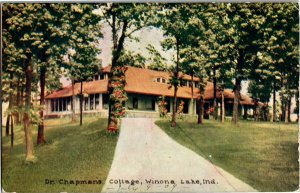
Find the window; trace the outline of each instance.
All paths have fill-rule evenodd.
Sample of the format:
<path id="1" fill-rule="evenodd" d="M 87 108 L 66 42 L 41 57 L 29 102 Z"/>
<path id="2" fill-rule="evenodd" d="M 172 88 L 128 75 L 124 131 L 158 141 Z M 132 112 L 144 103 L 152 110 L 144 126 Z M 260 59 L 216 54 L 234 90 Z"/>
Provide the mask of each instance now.
<path id="1" fill-rule="evenodd" d="M 185 80 L 181 80 L 181 81 L 180 85 L 183 86 L 189 86 L 189 81 Z"/>
<path id="2" fill-rule="evenodd" d="M 98 80 L 99 79 L 99 75 L 97 75 L 99 74 L 95 75 L 94 80 Z"/>
<path id="3" fill-rule="evenodd" d="M 63 105 L 61 97 L 59 100 L 59 111 L 63 111 Z"/>
<path id="4" fill-rule="evenodd" d="M 51 101 L 51 112 L 54 112 L 55 110 L 55 106 L 56 102 L 53 98 Z"/>
<path id="5" fill-rule="evenodd" d="M 59 100 L 57 99 L 55 99 L 55 111 L 59 111 Z"/>
<path id="6" fill-rule="evenodd" d="M 156 80 L 153 80 L 160 83 L 166 83 L 167 82 L 165 78 L 161 77 L 157 77 L 159 78 L 156 78 Z"/>
<path id="7" fill-rule="evenodd" d="M 90 110 L 94 110 L 94 96 L 96 95 L 93 94 L 89 96 L 90 102 Z"/>
<path id="8" fill-rule="evenodd" d="M 95 108 L 96 110 L 99 109 L 99 94 L 95 94 Z"/>
<path id="9" fill-rule="evenodd" d="M 67 98 L 52 99 L 51 102 L 51 111 L 54 112 L 60 112 L 72 110 L 67 106 L 70 106 L 71 102 L 71 97 L 65 97 Z"/>
<path id="10" fill-rule="evenodd" d="M 67 109 L 65 110 L 70 111 L 71 109 L 71 97 L 68 97 L 67 100 Z"/>
<path id="11" fill-rule="evenodd" d="M 87 110 L 89 110 L 89 103 L 88 99 L 90 98 L 86 97 L 84 99 L 84 108 L 85 112 Z"/>

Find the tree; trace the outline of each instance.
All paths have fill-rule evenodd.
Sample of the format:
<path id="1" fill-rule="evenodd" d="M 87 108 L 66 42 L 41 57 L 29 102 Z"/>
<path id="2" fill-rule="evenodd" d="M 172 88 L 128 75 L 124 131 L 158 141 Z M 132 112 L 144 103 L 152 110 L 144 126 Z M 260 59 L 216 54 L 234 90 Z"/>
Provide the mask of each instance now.
<path id="1" fill-rule="evenodd" d="M 48 4 L 41 4 L 40 10 L 42 17 L 37 18 L 38 25 L 39 27 L 32 33 L 36 38 L 34 44 L 37 48 L 35 57 L 36 56 L 38 60 L 39 75 L 40 95 L 40 104 L 41 108 L 39 112 L 40 120 L 38 125 L 37 144 L 40 145 L 46 143 L 44 132 L 44 116 L 45 94 L 47 72 L 52 70 L 50 68 L 57 70 L 59 69 L 58 65 L 62 62 L 61 54 L 63 54 L 65 50 L 62 45 L 65 43 L 67 34 L 60 32 L 66 22 L 62 19 L 65 13 L 64 11 L 68 11 L 68 6 L 64 5 Z"/>
<path id="2" fill-rule="evenodd" d="M 259 79 L 255 80 L 257 81 L 251 80 L 248 87 L 248 91 L 253 99 L 255 99 L 263 103 L 264 103 L 265 108 L 268 109 L 268 103 L 270 99 L 271 95 L 272 89 L 271 81 L 266 81 L 268 80 L 263 81 Z M 268 117 L 268 113 L 266 110 L 262 115 L 264 121 L 267 121 Z"/>
<path id="3" fill-rule="evenodd" d="M 150 4 L 122 4 L 108 3 L 99 7 L 99 14 L 104 18 L 106 22 L 110 27 L 112 31 L 112 41 L 113 45 L 112 50 L 112 54 L 111 71 L 109 74 L 109 78 L 108 89 L 110 97 L 109 98 L 109 106 L 108 129 L 109 132 L 114 132 L 118 130 L 119 124 L 119 118 L 125 115 L 125 110 L 124 106 L 127 99 L 124 87 L 125 85 L 125 75 L 126 67 L 119 60 L 124 50 L 124 41 L 128 38 L 132 38 L 134 33 L 142 28 L 147 25 L 153 8 Z"/>
<path id="4" fill-rule="evenodd" d="M 101 52 L 97 47 L 99 41 L 102 37 L 100 25 L 100 17 L 93 11 L 96 9 L 96 5 L 92 4 L 74 4 L 70 6 L 71 11 L 66 15 L 66 20 L 70 23 L 69 28 L 65 29 L 67 31 L 72 31 L 68 37 L 68 42 L 66 43 L 66 47 L 68 50 L 68 61 L 63 65 L 68 71 L 71 77 L 72 83 L 72 121 L 75 121 L 75 103 L 74 88 L 75 82 L 80 82 L 80 92 L 79 96 L 80 102 L 80 125 L 82 125 L 83 120 L 83 82 L 92 80 L 94 76 L 99 70 L 101 67 L 101 62 L 96 56 Z"/>
<path id="5" fill-rule="evenodd" d="M 80 91 L 79 95 L 80 103 L 80 126 L 82 125 L 83 121 L 83 100 L 84 96 L 83 89 L 83 82 L 93 80 L 94 75 L 98 72 L 100 68 L 100 64 L 99 59 L 98 61 L 96 57 L 98 53 L 97 47 L 93 46 L 91 42 L 87 42 L 86 45 L 82 44 L 76 44 L 79 46 L 75 48 L 75 52 L 70 58 L 72 66 L 69 67 L 69 71 L 72 76 L 74 80 L 80 82 Z"/>
<path id="6" fill-rule="evenodd" d="M 169 80 L 169 84 L 174 87 L 173 108 L 171 124 L 172 128 L 176 126 L 176 122 L 177 100 L 177 93 L 179 85 L 179 81 L 180 61 L 180 52 L 184 43 L 187 38 L 188 33 L 187 33 L 187 27 L 186 22 L 187 24 L 189 18 L 186 11 L 188 4 L 163 4 L 155 19 L 154 25 L 162 29 L 164 34 L 167 38 L 163 40 L 162 45 L 164 49 L 169 50 L 173 49 L 175 52 L 174 60 L 175 66 L 171 79 Z"/>
<path id="7" fill-rule="evenodd" d="M 145 62 L 146 60 L 141 54 L 132 52 L 133 51 L 123 51 L 121 57 L 119 59 L 120 63 L 122 63 L 122 65 L 126 65 L 140 68 L 145 68 Z"/>
<path id="8" fill-rule="evenodd" d="M 259 14 L 261 9 L 260 4 L 234 4 L 228 3 L 224 5 L 225 13 L 223 17 L 222 26 L 226 29 L 224 34 L 226 37 L 226 42 L 228 46 L 228 53 L 227 57 L 232 63 L 231 67 L 235 81 L 233 91 L 234 89 L 234 95 L 233 114 L 232 123 L 237 124 L 239 115 L 238 109 L 241 96 L 240 94 L 241 88 L 241 84 L 242 80 L 247 80 L 249 77 L 250 71 L 254 62 L 255 57 L 253 57 L 257 52 L 257 46 L 252 42 L 259 41 L 258 29 L 259 30 L 264 20 L 263 16 Z"/>
<path id="9" fill-rule="evenodd" d="M 218 114 L 217 95 L 218 89 L 223 88 L 219 91 L 224 91 L 224 84 L 231 80 L 232 69 L 232 65 L 231 48 L 232 44 L 229 37 L 227 35 L 228 31 L 228 17 L 226 13 L 226 4 L 221 3 L 219 4 L 212 4 L 194 5 L 193 9 L 197 12 L 197 16 L 192 23 L 195 29 L 193 32 L 194 39 L 198 39 L 199 43 L 199 49 L 201 50 L 201 54 L 205 56 L 206 61 L 207 71 L 209 78 L 213 83 L 213 102 L 214 118 L 217 119 Z M 224 109 L 220 111 L 224 111 Z"/>
<path id="10" fill-rule="evenodd" d="M 34 30 L 38 29 L 38 20 L 43 14 L 41 10 L 42 4 L 8 4 L 3 8 L 4 14 L 9 14 L 5 21 L 7 25 L 5 25 L 6 29 L 5 28 L 6 33 L 4 34 L 8 40 L 11 45 L 15 46 L 19 53 L 23 61 L 21 64 L 23 69 L 25 73 L 25 106 L 23 118 L 23 122 L 25 134 L 26 150 L 26 161 L 35 161 L 35 158 L 33 150 L 33 145 L 30 124 L 31 97 L 33 74 L 33 56 L 37 53 L 38 47 L 36 47 L 36 41 L 39 41 L 38 35 L 36 35 Z"/>
<path id="11" fill-rule="evenodd" d="M 261 41 L 255 42 L 259 47 L 259 51 L 257 54 L 258 65 L 254 67 L 261 76 L 261 78 L 271 86 L 273 94 L 273 121 L 276 121 L 276 91 L 280 90 L 281 104 L 281 120 L 287 122 L 289 121 L 290 99 L 297 90 L 298 81 L 299 73 L 298 55 L 299 45 L 298 46 L 299 39 L 298 35 L 299 29 L 299 19 L 298 8 L 292 3 L 269 3 L 267 4 L 262 4 L 261 12 L 264 16 L 264 22 L 258 33 L 263 37 Z"/>
<path id="12" fill-rule="evenodd" d="M 153 45 L 149 44 L 148 45 L 146 48 L 148 52 L 151 55 L 147 58 L 147 62 L 148 60 L 150 64 L 146 67 L 149 69 L 159 71 L 167 71 L 169 70 L 167 65 L 166 64 L 166 60 L 156 49 Z"/>

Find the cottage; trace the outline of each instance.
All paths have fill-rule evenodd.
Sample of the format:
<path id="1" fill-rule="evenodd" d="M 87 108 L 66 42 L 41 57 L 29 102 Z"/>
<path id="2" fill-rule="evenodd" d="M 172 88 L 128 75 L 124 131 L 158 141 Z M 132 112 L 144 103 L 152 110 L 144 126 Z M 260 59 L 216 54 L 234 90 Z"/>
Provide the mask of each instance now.
<path id="1" fill-rule="evenodd" d="M 173 104 L 174 87 L 170 88 L 168 81 L 171 75 L 171 73 L 133 67 L 128 66 L 128 68 L 125 74 L 126 83 L 125 90 L 128 96 L 128 100 L 125 106 L 127 110 L 127 116 L 132 117 L 159 117 L 158 102 L 158 96 L 166 96 L 168 112 L 172 112 Z M 97 113 L 103 116 L 107 116 L 108 110 L 108 105 L 109 97 L 107 89 L 108 81 L 108 74 L 111 68 L 112 67 L 108 66 L 103 68 L 100 74 L 95 75 L 94 79 L 95 80 L 83 83 L 83 93 L 85 93 L 83 103 L 83 113 Z M 54 92 L 46 96 L 46 117 L 59 117 L 65 115 L 71 114 L 72 90 L 72 86 L 70 85 L 62 89 Z M 199 79 L 185 74 L 179 74 L 182 80 L 177 95 L 179 101 L 184 101 L 184 106 L 183 113 L 187 115 L 196 115 L 197 111 L 196 104 L 196 100 L 190 100 L 195 99 L 199 96 L 199 90 L 197 86 Z M 213 94 L 213 84 L 208 81 L 204 95 L 205 103 L 204 107 L 206 111 L 212 106 Z M 233 90 L 225 89 L 224 93 L 226 114 L 229 115 L 232 113 L 232 107 L 234 95 L 232 91 Z M 252 108 L 255 104 L 250 97 L 242 94 L 240 105 L 247 111 L 248 107 Z M 76 83 L 74 87 L 75 99 L 75 113 L 79 113 L 80 109 L 79 104 L 80 83 Z M 220 92 L 217 96 L 219 101 L 221 99 Z"/>

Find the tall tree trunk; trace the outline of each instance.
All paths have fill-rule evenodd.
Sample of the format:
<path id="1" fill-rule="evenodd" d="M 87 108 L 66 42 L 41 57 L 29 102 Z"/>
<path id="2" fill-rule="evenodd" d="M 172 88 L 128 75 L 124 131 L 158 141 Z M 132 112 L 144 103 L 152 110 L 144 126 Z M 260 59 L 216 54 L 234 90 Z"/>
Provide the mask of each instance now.
<path id="1" fill-rule="evenodd" d="M 116 24 L 116 14 L 113 14 L 112 19 L 112 35 L 113 45 L 112 56 L 113 54 L 112 61 L 111 71 L 109 74 L 108 85 L 108 89 L 109 95 L 110 97 L 114 90 L 113 89 L 111 86 L 112 81 L 112 72 L 114 69 L 118 64 L 118 59 L 120 58 L 122 50 L 123 50 L 124 43 L 126 36 L 126 32 L 128 25 L 128 21 L 126 20 L 123 21 L 122 31 L 119 40 L 118 40 Z M 112 106 L 113 106 L 115 102 L 109 97 L 108 106 L 108 125 L 107 130 L 110 131 L 110 128 L 114 128 L 117 126 L 115 120 L 111 117 L 113 117 Z M 113 6 L 117 6 L 117 4 L 113 4 Z"/>
<path id="2" fill-rule="evenodd" d="M 10 127 L 11 131 L 11 147 L 13 147 L 14 141 L 14 123 L 13 116 L 11 116 L 11 123 Z"/>
<path id="3" fill-rule="evenodd" d="M 176 119 L 177 103 L 177 97 L 178 85 L 178 81 L 179 65 L 179 43 L 178 38 L 175 37 L 176 41 L 176 68 L 174 74 L 175 80 L 176 78 L 176 83 L 174 83 L 174 92 L 173 109 L 172 118 L 171 122 L 171 126 L 174 127 L 176 126 Z"/>
<path id="4" fill-rule="evenodd" d="M 26 57 L 25 66 L 25 75 L 26 79 L 25 90 L 25 109 L 23 119 L 24 130 L 25 134 L 26 150 L 26 161 L 28 161 L 30 162 L 35 160 L 35 158 L 33 150 L 33 146 L 32 135 L 30 125 L 30 119 L 31 99 L 31 84 L 32 80 L 33 72 L 31 57 L 31 53 L 26 53 L 27 59 Z"/>
<path id="5" fill-rule="evenodd" d="M 198 119 L 197 123 L 200 124 L 204 123 L 203 122 L 203 96 L 200 96 L 199 100 L 198 98 Z"/>
<path id="6" fill-rule="evenodd" d="M 275 86 L 275 82 L 272 84 L 274 84 L 273 89 L 273 111 L 272 122 L 276 122 L 276 93 Z"/>
<path id="7" fill-rule="evenodd" d="M 16 106 L 18 109 L 18 110 L 15 114 L 15 120 L 14 120 L 16 124 L 20 124 L 20 112 L 19 114 L 20 106 L 20 101 L 21 103 L 20 94 L 21 94 L 20 91 L 20 79 L 18 79 L 17 88 L 16 104 Z"/>
<path id="8" fill-rule="evenodd" d="M 224 90 L 222 90 L 221 93 L 222 102 L 221 113 L 221 122 L 224 123 L 225 119 L 225 107 L 224 94 Z"/>
<path id="9" fill-rule="evenodd" d="M 21 87 L 23 86 L 19 87 L 21 88 L 20 97 L 20 108 L 18 109 L 23 109 L 25 104 L 25 87 Z M 22 124 L 23 116 L 24 114 L 23 113 L 19 113 L 20 117 L 19 120 L 20 118 L 20 124 Z"/>
<path id="10" fill-rule="evenodd" d="M 9 112 L 7 117 L 6 128 L 6 136 L 9 136 L 9 129 L 10 123 L 10 119 L 12 115 L 12 114 L 13 113 Z M 10 111 L 12 109 L 13 103 L 13 93 L 10 92 L 9 95 L 9 103 L 8 110 Z M 9 86 L 12 90 L 13 88 L 12 82 L 13 80 L 13 74 L 11 71 L 10 76 L 10 82 Z"/>
<path id="11" fill-rule="evenodd" d="M 237 124 L 239 116 L 239 111 L 238 113 L 239 108 L 240 94 L 241 87 L 241 83 L 240 79 L 236 78 L 236 81 L 234 91 L 234 97 L 233 112 L 232 122 L 235 124 Z"/>
<path id="12" fill-rule="evenodd" d="M 82 118 L 83 114 L 83 89 L 82 91 L 83 87 L 82 89 L 83 85 L 83 83 L 81 80 L 80 85 L 80 127 L 82 125 L 82 121 L 83 117 Z"/>
<path id="13" fill-rule="evenodd" d="M 281 90 L 280 94 L 281 98 L 281 115 L 280 119 L 281 121 L 285 121 L 285 113 L 286 115 L 285 108 L 286 110 L 285 103 L 286 103 L 285 100 L 284 93 L 283 95 L 284 89 L 284 82 L 283 78 L 284 76 L 285 75 L 281 74 L 281 80 L 280 82 L 281 86 Z"/>
<path id="14" fill-rule="evenodd" d="M 288 112 L 289 114 L 289 110 L 288 107 L 289 109 L 288 100 L 286 100 L 285 107 L 285 123 L 288 123 L 289 122 L 288 117 L 289 117 Z"/>
<path id="15" fill-rule="evenodd" d="M 284 105 L 286 105 L 284 100 L 282 100 L 281 105 L 281 110 L 282 112 L 281 117 L 281 121 L 285 121 L 286 110 L 286 106 Z"/>
<path id="16" fill-rule="evenodd" d="M 241 84 L 242 70 L 242 66 L 244 62 L 244 50 L 239 50 L 239 56 L 236 67 L 235 72 L 235 80 L 234 93 L 234 97 L 233 112 L 232 123 L 237 124 L 239 117 L 239 108 L 240 98 Z"/>
<path id="17" fill-rule="evenodd" d="M 174 127 L 176 126 L 176 117 L 177 103 L 177 93 L 178 87 L 176 86 L 174 86 L 174 93 L 173 108 L 172 117 L 171 126 Z"/>
<path id="18" fill-rule="evenodd" d="M 42 108 L 39 113 L 40 117 L 40 122 L 38 126 L 37 143 L 39 145 L 44 144 L 46 143 L 44 133 L 44 114 L 45 96 L 45 85 L 46 73 L 46 69 L 45 67 L 41 67 L 40 70 L 40 92 L 41 90 L 40 97 L 40 105 Z"/>
<path id="19" fill-rule="evenodd" d="M 288 122 L 291 122 L 291 116 L 290 118 L 291 112 L 291 98 L 289 95 L 288 100 L 288 114 L 287 112 L 288 118 Z"/>
<path id="20" fill-rule="evenodd" d="M 195 114 L 194 109 L 194 94 L 193 96 L 194 90 L 194 76 L 193 78 L 194 74 L 194 72 L 192 69 L 191 76 L 191 85 L 190 83 L 191 89 L 191 97 L 192 111 L 192 115 L 194 115 Z"/>
<path id="21" fill-rule="evenodd" d="M 296 102 L 296 106 L 297 110 L 296 109 L 297 115 L 297 122 L 299 122 L 299 88 L 298 88 L 295 95 Z"/>
<path id="22" fill-rule="evenodd" d="M 6 126 L 6 136 L 9 136 L 9 133 L 10 121 L 11 114 L 10 113 L 7 115 Z"/>
<path id="23" fill-rule="evenodd" d="M 216 68 L 214 63 L 213 70 L 213 98 L 214 96 L 213 101 L 213 112 L 214 110 L 213 116 L 216 121 L 218 117 L 218 111 L 217 96 L 217 85 L 216 72 Z"/>
<path id="24" fill-rule="evenodd" d="M 75 113 L 75 93 L 74 89 L 75 83 L 74 79 L 72 79 L 72 105 L 71 103 L 72 107 L 72 121 L 73 123 L 76 122 Z"/>

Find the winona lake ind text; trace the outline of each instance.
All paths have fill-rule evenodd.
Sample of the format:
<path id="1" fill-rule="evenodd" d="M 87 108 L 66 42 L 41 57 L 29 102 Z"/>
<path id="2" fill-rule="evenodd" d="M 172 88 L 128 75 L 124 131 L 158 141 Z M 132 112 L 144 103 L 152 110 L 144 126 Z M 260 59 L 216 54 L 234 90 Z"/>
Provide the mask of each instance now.
<path id="1" fill-rule="evenodd" d="M 161 185 L 169 185 L 167 184 L 174 185 L 178 184 L 195 185 L 209 185 L 218 184 L 218 182 L 214 179 L 181 179 L 180 182 L 179 182 L 175 180 L 151 179 L 137 180 L 113 179 L 109 179 L 108 182 L 109 184 L 113 184 L 121 186 L 122 185 L 132 185 L 130 186 L 138 185 L 147 184 L 156 185 L 154 184 Z M 96 179 L 92 180 L 66 179 L 60 179 L 56 180 L 52 179 L 45 179 L 45 184 L 50 185 L 60 184 L 61 185 L 89 185 L 102 184 L 102 180 Z"/>

